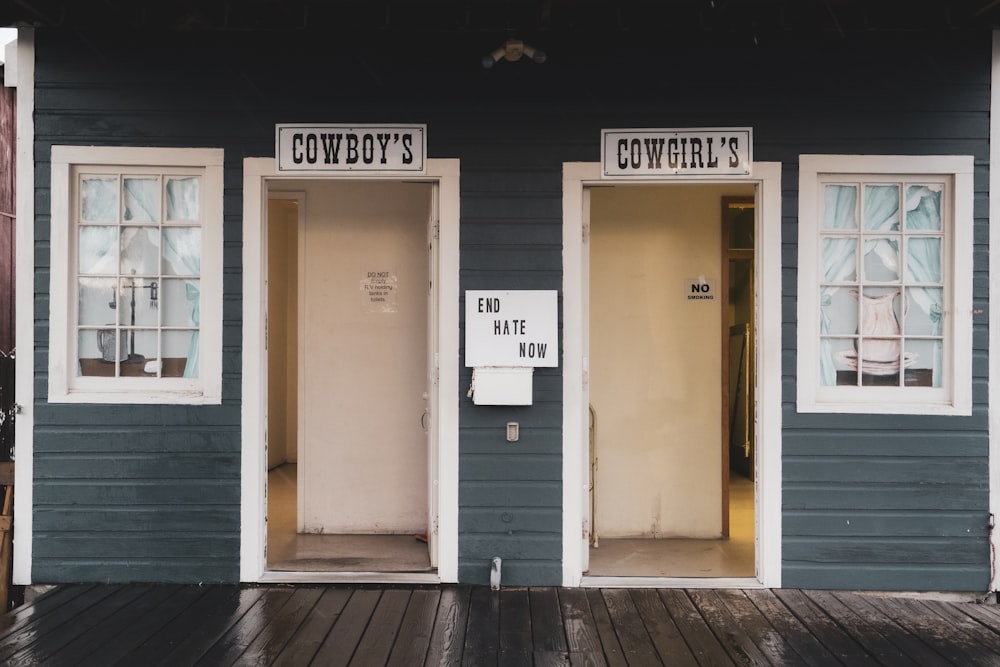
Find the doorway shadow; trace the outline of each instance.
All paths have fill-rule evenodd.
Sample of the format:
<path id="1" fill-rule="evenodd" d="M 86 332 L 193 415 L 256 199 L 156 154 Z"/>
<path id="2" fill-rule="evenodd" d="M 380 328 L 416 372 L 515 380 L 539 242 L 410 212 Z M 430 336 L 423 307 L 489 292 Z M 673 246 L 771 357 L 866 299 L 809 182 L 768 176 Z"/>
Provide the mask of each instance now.
<path id="1" fill-rule="evenodd" d="M 756 576 L 755 564 L 754 513 L 754 483 L 748 478 L 733 471 L 730 475 L 730 539 L 674 539 L 629 538 L 600 539 L 598 548 L 591 546 L 589 576 L 614 576 L 699 578 L 747 578 Z"/>
<path id="2" fill-rule="evenodd" d="M 267 519 L 267 570 L 284 572 L 422 572 L 432 572 L 425 536 L 370 534 L 301 534 L 297 532 L 297 464 L 287 463 L 276 467 L 268 472 Z"/>

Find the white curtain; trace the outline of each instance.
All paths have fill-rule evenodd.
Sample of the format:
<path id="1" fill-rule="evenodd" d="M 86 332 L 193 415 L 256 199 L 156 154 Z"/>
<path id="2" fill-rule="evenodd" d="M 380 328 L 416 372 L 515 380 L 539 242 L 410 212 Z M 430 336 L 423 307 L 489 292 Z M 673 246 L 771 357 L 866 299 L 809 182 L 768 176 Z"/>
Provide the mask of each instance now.
<path id="1" fill-rule="evenodd" d="M 163 246 L 164 258 L 172 267 L 176 275 L 200 276 L 201 237 L 199 228 L 165 228 L 163 236 Z M 199 180 L 195 178 L 172 178 L 167 181 L 166 188 L 167 219 L 171 221 L 198 221 L 200 208 L 199 203 Z M 185 284 L 186 299 L 190 302 L 191 308 L 190 317 L 192 325 L 197 328 L 192 332 L 183 377 L 190 378 L 199 377 L 200 336 L 198 328 L 200 322 L 200 292 L 198 280 L 187 280 Z"/>
<path id="2" fill-rule="evenodd" d="M 900 230 L 900 188 L 895 185 L 865 185 L 861 211 L 863 228 L 866 233 L 893 232 Z M 909 236 L 906 243 L 904 283 L 941 283 L 941 236 Z M 907 185 L 905 195 L 906 231 L 941 231 L 941 190 L 923 185 Z M 824 230 L 856 230 L 856 202 L 858 185 L 826 185 L 824 193 Z M 840 282 L 851 280 L 857 268 L 855 253 L 856 243 L 853 238 L 825 237 L 823 241 L 823 272 L 825 282 Z M 830 331 L 830 316 L 828 310 L 839 287 L 827 285 L 821 289 L 821 312 L 820 379 L 824 386 L 836 385 L 836 371 L 830 339 L 825 337 Z M 909 287 L 906 298 L 912 300 L 931 322 L 931 335 L 940 336 L 942 329 L 942 289 L 938 287 Z M 899 248 L 896 240 L 885 238 L 865 241 L 861 260 L 873 253 L 889 272 L 899 276 Z M 942 347 L 940 340 L 934 343 L 933 368 L 933 386 L 938 387 L 941 381 Z"/>
<path id="3" fill-rule="evenodd" d="M 940 283 L 942 279 L 941 270 L 941 237 L 908 238 L 906 258 L 906 281 L 918 283 Z M 941 190 L 923 185 L 909 185 L 906 190 L 906 228 L 910 231 L 937 231 L 942 229 L 941 216 Z M 938 336 L 942 334 L 943 289 L 935 287 L 912 287 L 908 292 L 922 312 L 927 315 L 931 323 L 931 335 Z M 943 358 L 943 345 L 940 340 L 933 342 L 932 383 L 933 387 L 940 387 Z"/>
<path id="4" fill-rule="evenodd" d="M 887 232 L 899 229 L 899 189 L 895 186 L 870 185 L 864 187 L 864 198 L 862 204 L 862 225 L 866 232 Z M 858 185 L 825 185 L 823 230 L 846 230 L 857 229 L 857 199 Z M 843 282 L 856 275 L 858 258 L 855 257 L 857 244 L 855 238 L 823 238 L 823 272 L 825 282 Z M 835 286 L 825 286 L 821 289 L 820 356 L 820 380 L 823 386 L 836 386 L 836 370 L 831 342 L 824 336 L 830 332 L 830 319 L 829 312 L 835 293 L 842 288 Z M 879 239 L 865 242 L 863 252 L 864 256 L 874 252 L 887 268 L 898 268 L 898 249 L 895 242 L 889 239 Z"/>

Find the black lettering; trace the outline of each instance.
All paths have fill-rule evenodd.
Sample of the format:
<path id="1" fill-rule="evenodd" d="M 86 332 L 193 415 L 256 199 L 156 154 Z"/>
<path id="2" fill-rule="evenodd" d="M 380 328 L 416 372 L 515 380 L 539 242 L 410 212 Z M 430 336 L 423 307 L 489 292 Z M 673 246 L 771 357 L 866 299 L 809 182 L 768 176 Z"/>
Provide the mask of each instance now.
<path id="1" fill-rule="evenodd" d="M 642 159 L 642 153 L 641 142 L 637 137 L 631 140 L 630 149 L 630 166 L 634 169 L 638 169 L 641 167 Z"/>
<path id="2" fill-rule="evenodd" d="M 667 142 L 668 168 L 673 169 L 677 169 L 679 165 L 678 138 L 670 138 Z"/>
<path id="3" fill-rule="evenodd" d="M 314 164 L 318 161 L 319 141 L 316 134 L 308 134 L 306 137 L 306 161 L 310 164 Z"/>
<path id="4" fill-rule="evenodd" d="M 691 148 L 690 165 L 693 168 L 704 168 L 704 163 L 702 157 L 702 143 L 700 138 L 692 138 L 690 144 Z"/>
<path id="5" fill-rule="evenodd" d="M 547 344 L 543 343 L 529 343 L 521 342 L 519 345 L 519 354 L 521 358 L 545 358 L 547 350 Z"/>
<path id="6" fill-rule="evenodd" d="M 327 164 L 339 164 L 338 154 L 342 136 L 340 133 L 324 133 L 319 136 L 321 136 L 324 153 L 324 162 Z"/>
<path id="7" fill-rule="evenodd" d="M 737 151 L 739 147 L 738 137 L 731 137 L 729 140 L 729 147 L 731 154 L 729 161 L 729 167 L 734 168 L 739 167 L 740 161 Z"/>
<path id="8" fill-rule="evenodd" d="M 374 145 L 375 139 L 373 135 L 369 133 L 365 133 L 362 138 L 362 159 L 365 164 L 372 164 L 374 160 Z"/>
<path id="9" fill-rule="evenodd" d="M 623 170 L 628 168 L 627 150 L 628 144 L 628 140 L 623 138 L 618 140 L 617 152 L 618 160 L 618 168 Z"/>
<path id="10" fill-rule="evenodd" d="M 664 144 L 664 139 L 662 138 L 646 139 L 645 143 L 648 160 L 649 169 L 660 170 Z"/>
<path id="11" fill-rule="evenodd" d="M 356 164 L 360 157 L 358 149 L 359 140 L 357 134 L 351 133 L 347 135 L 347 153 L 345 162 L 348 164 Z"/>
<path id="12" fill-rule="evenodd" d="M 404 150 L 402 157 L 403 164 L 410 164 L 413 162 L 414 158 L 412 150 L 413 135 L 409 133 L 403 133 L 402 142 Z"/>
<path id="13" fill-rule="evenodd" d="M 303 137 L 303 133 L 294 133 L 292 139 L 292 159 L 295 164 L 301 164 L 303 160 L 302 149 Z"/>
<path id="14" fill-rule="evenodd" d="M 391 136 L 387 133 L 380 133 L 377 135 L 379 144 L 381 151 L 380 164 L 387 164 L 387 147 Z"/>

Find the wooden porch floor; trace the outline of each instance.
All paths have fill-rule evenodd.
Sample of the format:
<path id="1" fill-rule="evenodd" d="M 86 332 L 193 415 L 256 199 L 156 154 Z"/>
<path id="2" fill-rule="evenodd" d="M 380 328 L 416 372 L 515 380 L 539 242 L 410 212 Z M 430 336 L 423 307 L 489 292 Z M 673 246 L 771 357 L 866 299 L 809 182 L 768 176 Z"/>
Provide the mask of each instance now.
<path id="1" fill-rule="evenodd" d="M 996 605 L 822 591 L 772 590 L 506 588 L 496 593 L 485 587 L 270 586 L 266 587 L 145 585 L 80 585 L 60 587 L 0 618 L 0 664 L 9 665 L 309 665 L 661 665 L 1000 665 L 1000 608 Z"/>

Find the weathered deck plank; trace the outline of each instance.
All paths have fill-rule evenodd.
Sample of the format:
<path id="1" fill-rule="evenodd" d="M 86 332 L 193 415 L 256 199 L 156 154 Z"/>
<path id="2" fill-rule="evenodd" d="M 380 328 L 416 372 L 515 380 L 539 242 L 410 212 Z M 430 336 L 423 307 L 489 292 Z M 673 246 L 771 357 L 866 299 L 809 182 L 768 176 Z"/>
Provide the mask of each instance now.
<path id="1" fill-rule="evenodd" d="M 294 592 L 289 588 L 272 588 L 263 590 L 257 601 L 217 640 L 210 650 L 197 661 L 189 664 L 208 665 L 232 664 L 240 657 L 263 630 L 280 617 L 281 611 Z"/>
<path id="2" fill-rule="evenodd" d="M 708 623 L 685 592 L 681 590 L 663 589 L 658 592 L 678 628 L 686 640 L 699 663 L 705 665 L 735 665 Z M 726 628 L 719 628 L 720 635 Z"/>
<path id="3" fill-rule="evenodd" d="M 182 664 L 194 664 L 235 624 L 255 605 L 264 593 L 264 589 L 250 588 L 237 590 L 235 595 L 230 595 L 232 588 L 223 589 L 218 606 L 211 615 L 205 614 L 191 617 L 199 622 L 185 635 L 180 636 L 171 650 L 161 655 L 158 661 L 151 663 L 165 667 Z"/>
<path id="4" fill-rule="evenodd" d="M 329 588 L 323 591 L 322 596 L 310 612 L 295 634 L 276 658 L 273 664 L 277 666 L 292 667 L 308 664 L 313 658 L 332 627 L 337 621 L 351 595 L 350 589 Z"/>
<path id="5" fill-rule="evenodd" d="M 616 633 L 605 602 L 600 590 L 592 589 L 587 591 L 587 597 L 605 659 L 610 667 L 627 666 L 627 661 Z"/>
<path id="6" fill-rule="evenodd" d="M 381 595 L 381 590 L 356 590 L 352 594 L 339 618 L 320 646 L 313 660 L 314 665 L 348 665 Z"/>
<path id="7" fill-rule="evenodd" d="M 411 595 L 398 636 L 387 663 L 387 667 L 407 667 L 424 663 L 427 655 L 440 598 L 440 592 L 436 590 L 414 590 Z"/>
<path id="8" fill-rule="evenodd" d="M 627 589 L 612 589 L 603 591 L 603 597 L 612 623 L 616 629 L 624 656 L 630 665 L 640 665 L 655 664 L 658 660 L 656 650 L 639 613 Z"/>
<path id="9" fill-rule="evenodd" d="M 692 590 L 689 595 L 700 613 L 712 627 L 722 628 L 722 632 L 716 634 L 735 664 L 743 665 L 756 665 L 783 664 L 781 659 L 790 660 L 789 664 L 799 666 L 802 662 L 794 655 L 784 655 L 780 647 L 767 646 L 774 629 L 765 620 L 745 609 L 740 610 L 737 600 L 731 599 L 727 601 L 720 598 L 718 590 Z M 762 648 L 767 650 L 767 655 Z"/>
<path id="10" fill-rule="evenodd" d="M 591 611 L 586 591 L 582 589 L 561 589 L 558 594 L 560 605 L 562 626 L 571 665 L 601 665 L 605 664 L 597 627 Z"/>
<path id="11" fill-rule="evenodd" d="M 827 614 L 798 589 L 770 591 L 808 630 L 812 638 L 821 645 L 814 651 L 807 647 L 800 651 L 809 659 L 814 655 L 821 656 L 825 653 L 831 658 L 842 664 L 860 667 L 873 667 L 879 663 L 868 653 Z M 752 591 L 747 594 L 757 603 L 756 591 Z"/>
<path id="12" fill-rule="evenodd" d="M 480 586 L 268 586 L 64 586 L 0 618 L 0 663 L 7 665 L 220 665 L 475 665 L 560 666 L 653 665 L 929 665 L 994 666 L 1000 664 L 1000 617 L 997 606 L 906 597 L 845 592 L 780 590 L 506 588 L 498 592 Z"/>
<path id="13" fill-rule="evenodd" d="M 500 592 L 500 608 L 502 612 L 499 618 L 499 664 L 503 667 L 518 667 L 532 663 L 533 646 L 532 639 L 532 620 L 528 590 L 523 588 L 507 589 Z"/>
<path id="14" fill-rule="evenodd" d="M 295 590 L 278 612 L 278 616 L 268 625 L 268 631 L 259 633 L 234 663 L 234 665 L 251 665 L 272 664 L 316 604 L 322 594 L 322 589 L 303 587 Z"/>
<path id="15" fill-rule="evenodd" d="M 483 586 L 472 589 L 464 650 L 461 664 L 476 667 L 498 664 L 500 642 L 499 633 L 500 596 Z"/>
<path id="16" fill-rule="evenodd" d="M 859 614 L 828 591 L 802 592 L 815 604 L 826 611 L 866 652 L 876 658 L 878 662 L 884 665 L 914 665 L 918 664 L 885 636 L 866 618 Z"/>
<path id="17" fill-rule="evenodd" d="M 122 586 L 113 588 L 110 595 L 103 596 L 99 601 L 94 601 L 84 610 L 70 614 L 51 614 L 46 616 L 41 628 L 47 630 L 44 635 L 36 634 L 36 640 L 20 651 L 15 645 L 12 652 L 0 656 L 2 663 L 10 666 L 25 665 L 57 664 L 63 662 L 54 660 L 53 656 L 65 646 L 99 625 L 123 607 L 147 591 L 148 587 L 133 586 L 131 587 Z"/>
<path id="18" fill-rule="evenodd" d="M 116 629 L 117 623 L 104 623 L 95 631 L 67 646 L 64 651 L 79 666 L 89 665 L 95 667 L 102 667 L 117 662 L 145 641 L 161 627 L 188 608 L 204 592 L 188 587 L 160 586 L 153 589 L 149 595 L 143 595 L 119 612 L 126 615 L 125 619 L 135 619 L 130 625 Z M 109 636 L 107 630 L 115 633 Z"/>
<path id="19" fill-rule="evenodd" d="M 400 629 L 411 595 L 409 590 L 384 590 L 358 643 L 350 664 L 357 665 L 384 665 L 388 660 L 393 645 Z"/>
<path id="20" fill-rule="evenodd" d="M 780 637 L 782 650 L 790 649 L 797 653 L 802 662 L 812 667 L 835 667 L 843 663 L 823 646 L 816 637 L 794 614 L 787 606 L 781 603 L 770 590 L 724 591 L 744 598 L 750 602 L 774 630 L 776 637 Z"/>
<path id="21" fill-rule="evenodd" d="M 630 592 L 638 611 L 644 622 L 660 658 L 666 664 L 679 667 L 697 667 L 698 663 L 684 639 L 682 634 L 666 609 L 661 599 L 653 589 L 637 589 Z"/>
<path id="22" fill-rule="evenodd" d="M 885 637 L 918 664 L 923 665 L 941 664 L 944 660 L 942 654 L 931 648 L 918 637 L 903 627 L 895 623 L 876 605 L 870 604 L 866 598 L 860 595 L 841 592 L 836 592 L 832 595 L 859 614 L 869 626 Z"/>
<path id="23" fill-rule="evenodd" d="M 447 587 L 442 590 L 432 635 L 430 646 L 425 664 L 445 666 L 461 664 L 471 604 L 471 588 L 466 586 Z"/>
<path id="24" fill-rule="evenodd" d="M 925 643 L 932 645 L 936 651 L 955 664 L 959 665 L 974 664 L 983 664 L 990 661 L 996 661 L 997 655 L 991 651 L 983 649 L 977 640 L 969 636 L 959 627 L 952 623 L 945 622 L 918 601 L 893 598 L 883 598 L 878 601 L 878 607 L 898 625 L 912 630 Z"/>

